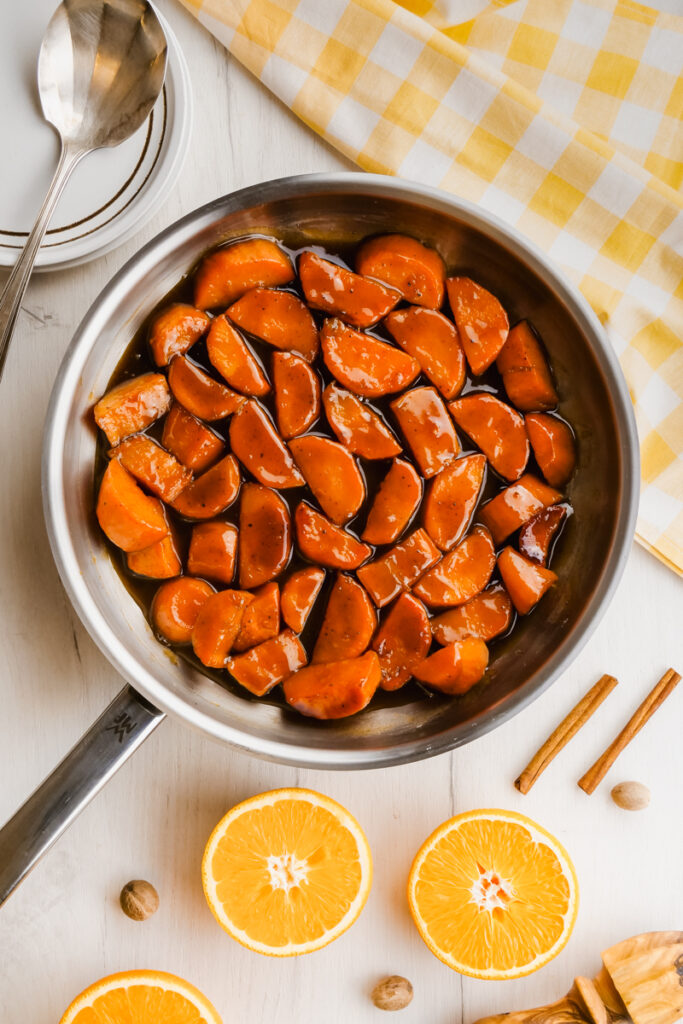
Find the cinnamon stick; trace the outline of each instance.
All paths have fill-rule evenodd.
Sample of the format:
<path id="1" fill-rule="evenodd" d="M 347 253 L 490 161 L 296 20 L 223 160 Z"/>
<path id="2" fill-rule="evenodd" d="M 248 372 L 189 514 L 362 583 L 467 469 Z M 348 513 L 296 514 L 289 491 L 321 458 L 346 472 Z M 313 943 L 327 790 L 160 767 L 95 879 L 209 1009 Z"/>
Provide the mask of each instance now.
<path id="1" fill-rule="evenodd" d="M 637 734 L 675 688 L 681 677 L 675 670 L 669 668 L 638 708 L 624 728 L 600 757 L 578 782 L 580 788 L 590 796 L 619 755 Z"/>
<path id="2" fill-rule="evenodd" d="M 515 781 L 514 785 L 522 794 L 526 794 L 557 755 L 589 719 L 617 684 L 618 679 L 605 673 L 568 714 L 557 727 L 537 752 L 526 767 Z"/>

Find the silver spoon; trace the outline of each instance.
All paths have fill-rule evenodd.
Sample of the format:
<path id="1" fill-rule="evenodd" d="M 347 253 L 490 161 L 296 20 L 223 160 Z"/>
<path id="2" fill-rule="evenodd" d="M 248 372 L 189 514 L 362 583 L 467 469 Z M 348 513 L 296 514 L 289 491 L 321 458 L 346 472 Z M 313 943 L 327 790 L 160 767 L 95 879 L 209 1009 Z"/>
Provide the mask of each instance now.
<path id="1" fill-rule="evenodd" d="M 59 162 L 45 200 L 23 250 L 10 275 L 0 301 L 0 380 L 17 314 L 43 237 L 58 200 L 74 168 L 85 155 L 99 148 L 116 146 L 131 136 L 147 118 L 162 88 L 166 66 L 167 39 L 155 13 L 148 0 L 64 0 L 50 21 L 41 46 L 38 63 L 38 86 L 44 116 L 56 129 L 62 141 Z"/>

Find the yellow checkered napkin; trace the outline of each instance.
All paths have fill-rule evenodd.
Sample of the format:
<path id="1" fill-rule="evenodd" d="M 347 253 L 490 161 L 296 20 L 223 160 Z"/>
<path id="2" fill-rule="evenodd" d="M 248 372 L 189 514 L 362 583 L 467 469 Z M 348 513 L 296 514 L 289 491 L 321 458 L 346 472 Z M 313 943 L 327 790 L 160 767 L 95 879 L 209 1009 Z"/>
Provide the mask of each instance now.
<path id="1" fill-rule="evenodd" d="M 576 282 L 601 319 L 621 360 L 635 405 L 642 448 L 642 488 L 638 534 L 640 541 L 677 572 L 683 570 L 683 200 L 675 190 L 683 176 L 683 77 L 683 19 L 659 13 L 628 0 L 520 0 L 488 6 L 471 17 L 472 4 L 481 9 L 479 0 L 308 0 L 182 0 L 199 19 L 249 69 L 312 128 L 367 170 L 394 174 L 433 185 L 482 205 L 534 240 Z M 469 4 L 468 22 L 457 23 L 464 2 Z"/>

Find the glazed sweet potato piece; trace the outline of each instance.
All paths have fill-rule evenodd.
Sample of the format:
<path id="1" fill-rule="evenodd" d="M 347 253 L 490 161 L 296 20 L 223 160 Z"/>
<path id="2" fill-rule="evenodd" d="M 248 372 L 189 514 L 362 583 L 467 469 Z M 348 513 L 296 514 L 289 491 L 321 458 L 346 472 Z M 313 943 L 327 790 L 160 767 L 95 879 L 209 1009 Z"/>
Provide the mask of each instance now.
<path id="1" fill-rule="evenodd" d="M 299 276 L 308 306 L 333 315 L 357 327 L 368 327 L 376 323 L 397 304 L 401 297 L 399 292 L 376 281 L 370 280 L 325 259 L 307 250 L 299 258 Z"/>
<path id="2" fill-rule="evenodd" d="M 451 695 L 462 695 L 472 688 L 483 676 L 487 668 L 489 657 L 488 650 L 483 640 L 476 638 L 469 638 L 454 642 L 442 648 L 413 668 L 413 675 L 423 683 L 441 692 Z"/>
<path id="3" fill-rule="evenodd" d="M 203 423 L 175 402 L 164 423 L 162 442 L 165 448 L 174 455 L 182 465 L 195 472 L 201 472 L 206 469 L 220 457 L 226 447 L 223 440 Z"/>
<path id="4" fill-rule="evenodd" d="M 207 352 L 210 362 L 232 388 L 245 395 L 261 397 L 266 394 L 270 388 L 266 375 L 254 354 L 235 328 L 228 321 L 223 314 L 213 319 L 207 338 Z"/>
<path id="5" fill-rule="evenodd" d="M 576 457 L 574 436 L 568 424 L 557 417 L 542 413 L 526 415 L 526 427 L 536 460 L 547 482 L 554 487 L 562 487 L 571 477 L 575 467 Z"/>
<path id="6" fill-rule="evenodd" d="M 486 469 L 486 459 L 484 455 L 474 454 L 456 460 L 440 472 L 430 483 L 424 509 L 424 525 L 431 538 L 441 550 L 448 551 L 461 540 L 470 523 L 475 511 L 483 485 Z"/>
<path id="7" fill-rule="evenodd" d="M 523 418 L 510 406 L 490 394 L 484 392 L 467 395 L 449 404 L 449 410 L 457 425 L 464 430 L 485 455 L 493 469 L 501 476 L 510 481 L 518 479 L 526 467 L 529 456 L 529 441 Z"/>
<path id="8" fill-rule="evenodd" d="M 355 459 L 344 446 L 327 438 L 309 435 L 290 440 L 289 447 L 307 483 L 326 514 L 335 524 L 342 525 L 356 513 L 365 499 L 365 484 Z"/>
<path id="9" fill-rule="evenodd" d="M 205 666 L 218 669 L 225 667 L 227 657 L 240 630 L 246 607 L 253 601 L 253 595 L 243 591 L 229 589 L 212 594 L 201 607 L 192 632 L 192 646 L 195 654 Z"/>
<path id="10" fill-rule="evenodd" d="M 372 238 L 362 243 L 356 257 L 356 268 L 359 274 L 380 280 L 400 292 L 404 299 L 419 306 L 437 309 L 441 306 L 444 296 L 445 265 L 439 253 L 409 236 L 397 234 L 390 234 Z"/>
<path id="11" fill-rule="evenodd" d="M 284 631 L 242 654 L 228 658 L 226 667 L 235 680 L 256 696 L 263 696 L 279 683 L 285 680 L 307 664 L 306 652 L 297 636 L 289 630 Z"/>
<path id="12" fill-rule="evenodd" d="M 195 289 L 194 298 L 196 306 L 203 310 L 228 306 L 250 289 L 257 287 L 274 287 L 287 284 L 294 279 L 295 273 L 289 257 L 273 240 L 262 238 L 253 238 L 244 241 L 236 242 L 214 251 L 203 258 L 194 278 Z"/>
<path id="13" fill-rule="evenodd" d="M 446 281 L 449 300 L 458 331 L 459 337 L 472 373 L 476 376 L 480 375 L 496 360 L 508 337 L 509 323 L 507 315 L 499 300 L 479 284 L 466 277 L 453 277 Z"/>
<path id="14" fill-rule="evenodd" d="M 519 550 L 526 557 L 538 564 L 547 565 L 552 544 L 569 511 L 565 505 L 554 505 L 542 509 L 521 528 L 519 536 Z"/>
<path id="15" fill-rule="evenodd" d="M 510 547 L 506 547 L 498 556 L 498 567 L 507 590 L 518 613 L 522 615 L 528 614 L 544 594 L 558 579 L 557 575 L 551 570 L 535 563 Z"/>
<path id="16" fill-rule="evenodd" d="M 419 387 L 406 392 L 391 402 L 391 408 L 425 478 L 434 476 L 455 459 L 461 449 L 454 426 L 441 397 L 434 387 Z"/>
<path id="17" fill-rule="evenodd" d="M 449 319 L 434 309 L 426 309 L 419 306 L 412 306 L 405 309 L 395 310 L 385 318 L 384 325 L 401 348 L 415 358 L 426 375 L 446 399 L 452 399 L 460 392 L 465 382 L 466 362 L 456 329 Z"/>
<path id="18" fill-rule="evenodd" d="M 201 520 L 211 519 L 225 511 L 235 500 L 239 491 L 240 479 L 239 467 L 235 457 L 231 454 L 226 456 L 187 486 L 173 502 L 172 507 L 182 516 L 188 519 Z"/>
<path id="19" fill-rule="evenodd" d="M 232 414 L 244 403 L 245 398 L 214 379 L 185 356 L 177 356 L 172 359 L 168 372 L 168 382 L 174 397 L 178 403 L 192 414 L 200 419 L 211 421 L 223 419 Z"/>
<path id="20" fill-rule="evenodd" d="M 455 549 L 443 557 L 441 561 L 421 578 L 414 588 L 415 594 L 431 607 L 455 606 L 467 602 L 484 589 L 490 578 L 495 567 L 495 552 L 493 542 L 489 531 L 478 525 Z"/>
<path id="21" fill-rule="evenodd" d="M 175 355 L 186 353 L 204 334 L 209 329 L 210 319 L 206 313 L 188 304 L 176 303 L 162 310 L 152 321 L 149 334 L 149 344 L 156 366 L 166 366 Z"/>
<path id="22" fill-rule="evenodd" d="M 258 484 L 248 483 L 243 486 L 240 501 L 239 530 L 239 585 L 244 588 L 254 587 L 271 581 L 283 571 L 290 559 L 292 547 L 291 522 L 287 505 L 277 492 Z"/>
<path id="23" fill-rule="evenodd" d="M 256 401 L 248 400 L 233 417 L 230 423 L 229 434 L 232 450 L 248 471 L 264 486 L 284 489 L 303 485 L 304 479 L 299 471 L 289 450 L 277 432 L 265 410 Z"/>
<path id="24" fill-rule="evenodd" d="M 191 575 L 215 581 L 229 586 L 233 581 L 237 554 L 238 532 L 234 525 L 223 521 L 215 521 L 195 524 L 192 529 L 186 568 Z"/>
<path id="25" fill-rule="evenodd" d="M 256 288 L 246 293 L 226 311 L 228 317 L 244 330 L 276 348 L 297 353 L 308 362 L 312 362 L 318 351 L 319 345 L 317 328 L 311 313 L 299 297 L 289 292 L 262 288 Z"/>
<path id="26" fill-rule="evenodd" d="M 478 517 L 490 531 L 497 546 L 512 533 L 527 522 L 543 507 L 555 504 L 562 499 L 561 493 L 553 489 L 532 474 L 526 473 L 515 483 L 506 488 L 480 508 Z"/>
<path id="27" fill-rule="evenodd" d="M 280 623 L 280 593 L 278 583 L 270 582 L 254 591 L 253 600 L 245 610 L 240 629 L 232 647 L 236 651 L 244 651 L 278 635 Z"/>
<path id="28" fill-rule="evenodd" d="M 438 561 L 440 553 L 424 530 L 418 529 L 397 545 L 379 558 L 358 570 L 357 576 L 370 594 L 376 605 L 381 608 L 388 604 L 402 591 L 409 589 L 423 573 Z"/>
<path id="29" fill-rule="evenodd" d="M 132 476 L 116 458 L 108 463 L 100 485 L 96 509 L 97 518 L 102 529 L 110 541 L 125 552 L 141 550 L 161 539 L 170 532 L 161 501 L 145 494 Z"/>
<path id="30" fill-rule="evenodd" d="M 94 406 L 94 417 L 97 424 L 104 432 L 110 445 L 115 446 L 126 437 L 144 430 L 167 412 L 171 404 L 171 394 L 165 377 L 157 373 L 146 373 L 118 384 L 104 395 Z"/>
<path id="31" fill-rule="evenodd" d="M 412 465 L 405 460 L 395 459 L 379 487 L 368 514 L 365 528 L 361 536 L 364 541 L 376 545 L 393 543 L 404 530 L 417 510 L 422 497 L 422 481 Z"/>
<path id="32" fill-rule="evenodd" d="M 382 677 L 380 686 L 385 690 L 393 691 L 400 688 L 411 678 L 412 668 L 426 657 L 432 642 L 432 635 L 429 618 L 424 605 L 412 594 L 402 593 L 383 622 L 373 642 L 373 649 L 377 652 L 380 662 Z"/>
<path id="33" fill-rule="evenodd" d="M 328 519 L 305 502 L 301 502 L 297 507 L 295 514 L 295 525 L 298 546 L 303 556 L 310 561 L 327 567 L 348 570 L 357 568 L 371 555 L 372 550 L 367 544 L 363 544 L 350 534 L 334 524 Z"/>
<path id="34" fill-rule="evenodd" d="M 281 435 L 287 440 L 305 432 L 316 420 L 320 413 L 320 382 L 318 377 L 305 360 L 297 355 L 286 352 L 276 352 L 273 357 L 273 378 L 277 424 Z"/>
<path id="35" fill-rule="evenodd" d="M 127 553 L 126 560 L 128 569 L 135 574 L 142 577 L 157 579 L 169 579 L 180 575 L 182 571 L 182 564 L 178 555 L 175 542 L 170 532 L 167 536 L 140 550 Z"/>
<path id="36" fill-rule="evenodd" d="M 283 585 L 281 595 L 281 614 L 284 621 L 294 632 L 300 633 L 303 629 L 324 582 L 326 574 L 325 570 L 311 566 L 294 572 Z"/>
<path id="37" fill-rule="evenodd" d="M 542 411 L 554 408 L 558 402 L 558 398 L 547 361 L 541 344 L 528 322 L 522 321 L 510 330 L 508 338 L 497 359 L 497 368 L 501 374 L 506 392 L 513 405 L 522 412 Z"/>
<path id="38" fill-rule="evenodd" d="M 152 623 L 156 633 L 170 643 L 177 644 L 189 644 L 198 615 L 205 602 L 214 592 L 213 587 L 206 581 L 187 576 L 170 580 L 160 586 L 153 599 L 150 612 Z"/>
<path id="39" fill-rule="evenodd" d="M 432 619 L 431 624 L 433 635 L 439 644 L 446 645 L 471 637 L 487 641 L 507 631 L 511 625 L 513 614 L 512 603 L 504 587 L 496 582 L 464 604 L 448 610 Z"/>
<path id="40" fill-rule="evenodd" d="M 110 457 L 117 458 L 128 471 L 151 492 L 165 501 L 170 502 L 177 496 L 192 479 L 192 472 L 151 438 L 143 434 L 130 436 L 109 452 Z"/>
<path id="41" fill-rule="evenodd" d="M 375 652 L 370 651 L 357 658 L 331 663 L 312 665 L 300 670 L 285 680 L 283 687 L 285 698 L 288 704 L 304 715 L 325 720 L 347 717 L 358 712 L 367 706 L 376 691 L 381 679 L 380 662 Z"/>
<path id="42" fill-rule="evenodd" d="M 343 385 L 355 394 L 369 398 L 376 398 L 402 390 L 416 378 L 420 371 L 419 363 L 413 357 L 389 344 L 355 330 L 338 319 L 328 319 L 324 323 L 320 334 L 324 361 L 333 376 Z"/>
<path id="43" fill-rule="evenodd" d="M 377 624 L 376 612 L 366 591 L 356 580 L 345 574 L 339 574 L 330 593 L 324 617 L 311 658 L 312 663 L 326 663 L 344 660 L 361 655 L 368 648 Z"/>
<path id="44" fill-rule="evenodd" d="M 338 439 L 351 453 L 370 460 L 389 458 L 400 453 L 401 447 L 393 434 L 376 411 L 362 401 L 351 392 L 341 388 L 336 383 L 330 383 L 323 393 L 323 403 L 328 421 Z"/>

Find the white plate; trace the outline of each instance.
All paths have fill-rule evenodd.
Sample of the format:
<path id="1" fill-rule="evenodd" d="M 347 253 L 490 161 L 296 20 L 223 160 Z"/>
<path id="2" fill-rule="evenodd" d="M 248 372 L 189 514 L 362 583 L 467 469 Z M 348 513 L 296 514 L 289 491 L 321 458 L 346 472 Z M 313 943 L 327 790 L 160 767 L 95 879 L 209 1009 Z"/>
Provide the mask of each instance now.
<path id="1" fill-rule="evenodd" d="M 147 121 L 131 138 L 119 146 L 91 153 L 77 166 L 57 206 L 35 266 L 46 269 L 82 263 L 121 243 L 152 216 L 177 178 L 188 147 L 191 118 L 191 93 L 188 69 L 176 39 L 166 20 L 159 16 L 168 40 L 168 62 L 164 89 Z M 0 266 L 12 266 L 42 203 L 58 160 L 59 142 L 55 132 L 42 118 L 36 82 L 37 59 L 43 34 L 59 0 L 33 0 L 16 3 L 0 1 L 0 135 L 3 152 L 0 198 Z"/>

